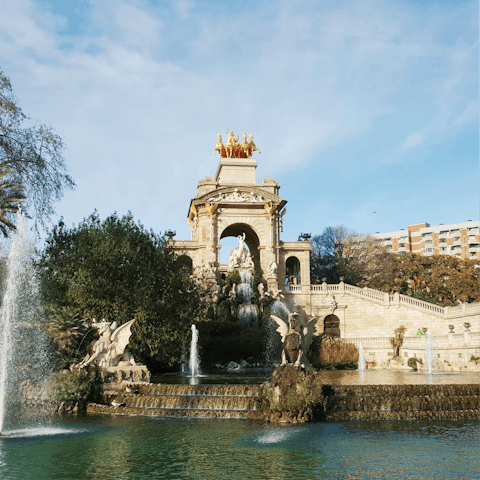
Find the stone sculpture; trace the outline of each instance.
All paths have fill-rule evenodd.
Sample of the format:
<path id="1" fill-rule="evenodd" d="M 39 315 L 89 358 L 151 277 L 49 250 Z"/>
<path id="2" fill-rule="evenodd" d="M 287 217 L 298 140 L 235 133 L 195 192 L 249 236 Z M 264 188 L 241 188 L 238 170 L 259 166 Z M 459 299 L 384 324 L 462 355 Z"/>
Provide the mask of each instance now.
<path id="1" fill-rule="evenodd" d="M 233 249 L 230 254 L 229 261 L 228 272 L 238 269 L 245 269 L 249 270 L 254 271 L 254 264 L 250 253 L 245 247 L 244 242 L 246 238 L 246 234 L 244 232 L 243 235 L 238 235 L 237 239 L 239 243 L 238 246 Z"/>
<path id="2" fill-rule="evenodd" d="M 260 282 L 257 288 L 259 293 L 259 299 L 262 300 L 265 298 L 264 284 Z"/>
<path id="3" fill-rule="evenodd" d="M 135 361 L 131 353 L 126 350 L 131 334 L 131 326 L 135 320 L 130 321 L 117 328 L 117 322 L 95 322 L 95 318 L 91 326 L 97 329 L 99 334 L 100 338 L 91 344 L 89 348 L 90 352 L 80 363 L 74 366 L 74 368 L 84 368 L 90 365 L 102 367 L 129 366 L 136 366 Z"/>
<path id="4" fill-rule="evenodd" d="M 209 260 L 211 261 L 208 261 L 206 266 L 205 268 L 205 272 L 207 276 L 211 277 L 215 277 L 217 268 L 216 270 L 215 261 L 213 260 Z"/>
<path id="5" fill-rule="evenodd" d="M 277 332 L 281 334 L 283 346 L 282 357 L 282 365 L 292 364 L 296 367 L 301 367 L 307 369 L 310 367 L 306 354 L 314 336 L 321 334 L 316 326 L 317 322 L 317 317 L 311 318 L 304 327 L 300 325 L 297 319 L 298 313 L 294 312 L 289 314 L 288 319 L 288 324 L 274 314 L 270 316 L 279 326 Z"/>
<path id="6" fill-rule="evenodd" d="M 269 264 L 268 271 L 268 277 L 271 278 L 276 278 L 277 276 L 277 265 L 275 261 L 273 261 Z"/>

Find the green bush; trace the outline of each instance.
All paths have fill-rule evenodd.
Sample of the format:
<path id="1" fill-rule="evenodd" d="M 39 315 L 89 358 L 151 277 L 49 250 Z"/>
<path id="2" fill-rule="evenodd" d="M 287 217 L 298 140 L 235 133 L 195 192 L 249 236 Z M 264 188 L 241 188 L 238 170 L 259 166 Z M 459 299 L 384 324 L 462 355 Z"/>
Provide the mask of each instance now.
<path id="1" fill-rule="evenodd" d="M 414 357 L 410 357 L 407 362 L 407 365 L 416 371 L 418 368 L 417 363 L 423 364 L 422 360 Z"/>
<path id="2" fill-rule="evenodd" d="M 76 406 L 83 408 L 87 401 L 95 399 L 97 392 L 96 386 L 99 384 L 100 380 L 92 377 L 85 370 L 62 371 L 53 375 L 53 397 L 56 402 L 63 405 L 67 410 Z"/>

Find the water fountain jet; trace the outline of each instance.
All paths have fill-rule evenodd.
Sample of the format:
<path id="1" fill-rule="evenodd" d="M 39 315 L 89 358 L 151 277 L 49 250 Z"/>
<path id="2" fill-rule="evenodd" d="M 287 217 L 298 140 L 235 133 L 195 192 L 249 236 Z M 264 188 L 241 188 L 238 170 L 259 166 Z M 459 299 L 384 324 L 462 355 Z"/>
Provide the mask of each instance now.
<path id="1" fill-rule="evenodd" d="M 0 320 L 0 433 L 4 432 L 5 422 L 16 423 L 26 413 L 22 411 L 26 406 L 28 411 L 35 411 L 37 418 L 41 417 L 42 409 L 49 396 L 47 380 L 51 371 L 47 345 L 40 328 L 41 305 L 38 279 L 30 258 L 35 247 L 27 235 L 24 214 L 17 212 L 17 229 L 11 235 L 7 264 L 6 280 Z"/>

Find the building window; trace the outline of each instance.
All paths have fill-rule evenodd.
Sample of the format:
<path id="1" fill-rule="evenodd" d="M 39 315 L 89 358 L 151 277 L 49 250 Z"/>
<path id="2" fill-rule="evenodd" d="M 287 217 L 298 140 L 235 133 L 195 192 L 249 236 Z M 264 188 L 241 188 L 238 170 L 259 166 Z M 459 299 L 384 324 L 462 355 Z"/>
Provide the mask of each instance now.
<path id="1" fill-rule="evenodd" d="M 432 240 L 426 240 L 425 243 L 425 245 L 432 245 Z"/>

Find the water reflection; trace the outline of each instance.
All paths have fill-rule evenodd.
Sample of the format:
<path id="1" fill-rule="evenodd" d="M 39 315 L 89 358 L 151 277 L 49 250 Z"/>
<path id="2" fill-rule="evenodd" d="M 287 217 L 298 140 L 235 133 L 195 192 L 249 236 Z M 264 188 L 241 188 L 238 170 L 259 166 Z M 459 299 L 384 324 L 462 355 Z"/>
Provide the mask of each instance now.
<path id="1" fill-rule="evenodd" d="M 399 385 L 446 384 L 480 384 L 480 373 L 467 372 L 463 373 L 440 372 L 436 373 L 426 373 L 409 371 L 387 370 L 368 370 L 364 371 L 352 370 L 340 370 L 336 371 L 322 371 L 323 383 L 337 385 Z M 205 385 L 220 384 L 224 385 L 245 384 L 259 385 L 271 378 L 271 370 L 262 370 L 254 372 L 246 371 L 235 373 L 211 373 L 207 375 L 196 377 L 197 385 Z M 191 384 L 191 377 L 174 374 L 157 375 L 151 379 L 155 383 L 180 384 Z"/>
<path id="2" fill-rule="evenodd" d="M 322 372 L 322 378 L 325 384 L 340 385 L 414 385 L 433 384 L 437 385 L 454 384 L 476 384 L 480 383 L 480 373 L 426 373 L 406 371 L 388 370 L 369 370 L 362 372 L 354 370 L 341 370 L 339 371 L 328 371 Z"/>
<path id="3" fill-rule="evenodd" d="M 480 464 L 478 458 L 478 422 L 466 421 L 395 422 L 391 421 L 373 422 L 349 421 L 296 426 L 274 426 L 244 421 L 168 419 L 137 417 L 81 416 L 65 419 L 69 422 L 61 427 L 67 430 L 66 434 L 40 436 L 0 440 L 1 477 L 10 480 L 32 478 L 39 480 L 56 478 L 69 479 L 117 479 L 140 480 L 149 478 L 238 479 L 271 479 L 358 478 L 362 479 L 389 478 L 425 479 L 458 478 L 476 478 Z"/>

